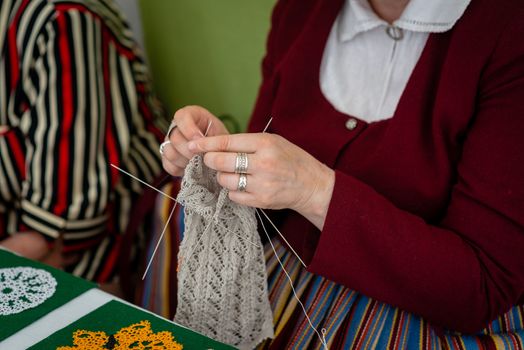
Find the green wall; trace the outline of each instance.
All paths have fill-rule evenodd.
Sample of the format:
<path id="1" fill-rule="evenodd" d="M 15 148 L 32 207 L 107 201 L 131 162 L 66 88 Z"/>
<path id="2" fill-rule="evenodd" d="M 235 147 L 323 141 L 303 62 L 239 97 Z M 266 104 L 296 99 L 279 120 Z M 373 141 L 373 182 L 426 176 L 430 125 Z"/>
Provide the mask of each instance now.
<path id="1" fill-rule="evenodd" d="M 244 130 L 248 118 L 251 112 L 260 82 L 260 63 L 265 51 L 265 43 L 270 24 L 271 10 L 276 0 L 140 0 L 140 5 L 147 56 L 151 67 L 156 91 L 170 114 L 184 105 L 197 104 L 206 107 L 216 115 L 230 114 L 239 122 L 240 130 Z"/>

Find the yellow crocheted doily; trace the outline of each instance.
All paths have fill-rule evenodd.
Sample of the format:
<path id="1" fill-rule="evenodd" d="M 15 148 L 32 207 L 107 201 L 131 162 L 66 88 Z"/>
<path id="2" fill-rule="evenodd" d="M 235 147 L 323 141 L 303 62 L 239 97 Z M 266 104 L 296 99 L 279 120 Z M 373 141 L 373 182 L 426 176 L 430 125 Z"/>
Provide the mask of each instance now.
<path id="1" fill-rule="evenodd" d="M 113 336 L 109 336 L 103 331 L 95 332 L 97 331 L 78 330 L 73 333 L 73 346 L 62 346 L 57 348 L 57 350 L 105 350 L 109 349 L 120 350 L 134 349 L 135 350 L 182 350 L 183 346 L 175 341 L 171 332 L 167 331 L 162 331 L 157 333 L 153 333 L 150 322 L 146 320 L 121 329 Z"/>

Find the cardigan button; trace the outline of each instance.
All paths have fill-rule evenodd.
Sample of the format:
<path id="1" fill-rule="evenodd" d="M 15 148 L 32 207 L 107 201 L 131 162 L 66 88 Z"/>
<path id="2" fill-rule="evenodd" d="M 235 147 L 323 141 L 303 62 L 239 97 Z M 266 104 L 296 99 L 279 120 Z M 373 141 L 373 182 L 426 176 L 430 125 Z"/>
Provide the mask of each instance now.
<path id="1" fill-rule="evenodd" d="M 349 131 L 354 130 L 357 126 L 358 123 L 356 119 L 354 118 L 350 118 L 346 121 L 345 126 Z"/>

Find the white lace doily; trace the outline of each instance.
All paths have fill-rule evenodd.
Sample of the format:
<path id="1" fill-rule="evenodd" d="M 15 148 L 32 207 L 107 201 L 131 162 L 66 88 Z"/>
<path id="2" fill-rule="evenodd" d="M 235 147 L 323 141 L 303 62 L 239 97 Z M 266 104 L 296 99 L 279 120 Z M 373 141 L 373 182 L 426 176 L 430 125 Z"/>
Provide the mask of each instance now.
<path id="1" fill-rule="evenodd" d="M 0 315 L 4 316 L 19 313 L 28 309 L 33 308 L 41 304 L 51 297 L 56 291 L 57 282 L 53 276 L 48 272 L 42 269 L 38 269 L 30 267 L 13 267 L 0 269 Z"/>

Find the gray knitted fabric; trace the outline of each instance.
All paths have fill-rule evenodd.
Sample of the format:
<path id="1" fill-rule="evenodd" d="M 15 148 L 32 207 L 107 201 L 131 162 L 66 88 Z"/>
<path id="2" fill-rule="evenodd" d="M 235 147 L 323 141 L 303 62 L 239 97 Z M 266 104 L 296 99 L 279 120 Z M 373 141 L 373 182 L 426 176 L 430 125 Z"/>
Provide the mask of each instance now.
<path id="1" fill-rule="evenodd" d="M 197 155 L 191 159 L 186 169 L 181 188 L 177 199 L 184 206 L 185 220 L 185 234 L 179 250 L 178 293 L 178 303 L 174 321 L 217 340 L 244 349 L 252 349 L 264 339 L 273 337 L 273 320 L 268 298 L 266 269 L 262 244 L 256 228 L 255 209 L 237 204 L 229 200 L 227 190 L 219 186 L 216 180 L 216 172 L 206 167 L 201 156 Z"/>

